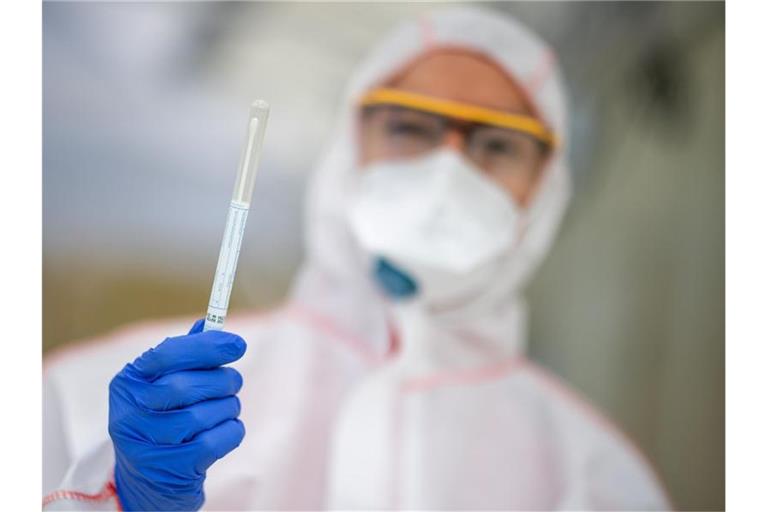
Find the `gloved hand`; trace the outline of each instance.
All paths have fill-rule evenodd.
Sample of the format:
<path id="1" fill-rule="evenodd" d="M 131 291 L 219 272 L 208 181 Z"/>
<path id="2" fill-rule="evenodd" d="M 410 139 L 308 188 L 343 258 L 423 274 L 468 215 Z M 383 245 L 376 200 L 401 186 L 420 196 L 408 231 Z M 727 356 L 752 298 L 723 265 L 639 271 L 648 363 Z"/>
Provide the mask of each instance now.
<path id="1" fill-rule="evenodd" d="M 127 365 L 112 380 L 109 387 L 109 431 L 115 450 L 115 482 L 118 495 L 124 510 L 198 510 L 204 503 L 203 485 L 208 467 L 239 445 L 244 437 L 244 426 L 238 418 L 240 411 L 240 401 L 235 395 L 241 388 L 243 377 L 234 369 L 220 366 L 240 359 L 246 350 L 246 342 L 237 335 L 219 331 L 202 332 L 203 320 L 193 326 L 188 335 L 168 338 Z"/>

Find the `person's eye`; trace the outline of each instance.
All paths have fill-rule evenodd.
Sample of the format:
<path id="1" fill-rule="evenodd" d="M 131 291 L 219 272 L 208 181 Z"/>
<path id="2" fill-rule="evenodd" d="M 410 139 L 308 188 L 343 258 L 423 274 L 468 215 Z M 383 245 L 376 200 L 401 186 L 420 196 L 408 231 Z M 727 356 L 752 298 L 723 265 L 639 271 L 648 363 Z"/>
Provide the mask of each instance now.
<path id="1" fill-rule="evenodd" d="M 515 156 L 519 154 L 519 149 L 516 144 L 512 141 L 501 138 L 493 138 L 486 141 L 485 140 L 484 149 L 487 154 L 497 156 Z"/>
<path id="2" fill-rule="evenodd" d="M 386 128 L 388 134 L 395 136 L 406 136 L 427 137 L 431 135 L 431 132 L 429 128 L 423 125 L 414 122 L 394 120 L 387 123 Z"/>

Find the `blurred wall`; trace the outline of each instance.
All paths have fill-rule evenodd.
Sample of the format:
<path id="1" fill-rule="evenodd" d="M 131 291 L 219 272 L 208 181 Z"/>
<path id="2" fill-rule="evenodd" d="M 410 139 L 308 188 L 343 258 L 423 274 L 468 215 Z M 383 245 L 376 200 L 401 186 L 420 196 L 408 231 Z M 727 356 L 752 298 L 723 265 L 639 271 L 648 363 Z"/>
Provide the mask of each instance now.
<path id="1" fill-rule="evenodd" d="M 301 258 L 302 195 L 305 179 L 331 130 L 345 80 L 372 44 L 398 20 L 439 6 L 435 4 L 167 3 L 45 3 L 43 7 L 43 343 L 46 351 L 136 320 L 177 315 L 203 316 L 246 123 L 247 106 L 255 97 L 267 98 L 274 107 L 231 305 L 233 310 L 271 306 L 284 296 Z M 572 159 L 576 191 L 570 212 L 554 250 L 530 286 L 532 355 L 588 396 L 624 428 L 658 467 L 679 509 L 724 509 L 724 10 L 722 2 L 491 3 L 487 7 L 515 15 L 537 31 L 557 49 L 572 94 Z"/>
<path id="2" fill-rule="evenodd" d="M 530 289 L 533 354 L 576 386 L 616 419 L 657 465 L 678 507 L 697 510 L 724 509 L 724 409 L 725 405 L 724 374 L 724 251 L 725 221 L 724 198 L 724 29 L 717 29 L 667 35 L 638 55 L 638 60 L 612 61 L 611 70 L 594 83 L 600 111 L 593 172 L 575 197 L 568 220 L 554 249 Z M 685 15 L 685 8 L 669 16 Z"/>

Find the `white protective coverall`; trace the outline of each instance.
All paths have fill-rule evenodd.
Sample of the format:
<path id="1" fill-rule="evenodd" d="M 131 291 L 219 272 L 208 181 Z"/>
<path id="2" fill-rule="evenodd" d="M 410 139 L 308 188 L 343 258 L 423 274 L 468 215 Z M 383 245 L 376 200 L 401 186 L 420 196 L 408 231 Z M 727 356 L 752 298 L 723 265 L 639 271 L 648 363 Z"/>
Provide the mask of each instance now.
<path id="1" fill-rule="evenodd" d="M 641 454 L 622 434 L 562 384 L 524 357 L 526 309 L 520 291 L 551 245 L 571 192 L 565 153 L 566 109 L 564 91 L 552 50 L 519 23 L 474 9 L 453 7 L 400 26 L 376 48 L 349 85 L 338 131 L 310 185 L 307 212 L 307 259 L 285 306 L 264 315 L 232 316 L 225 328 L 242 336 L 250 344 L 245 357 L 234 365 L 245 377 L 240 397 L 246 437 L 240 446 L 208 470 L 205 509 L 319 509 L 323 508 L 498 509 L 663 509 L 671 506 L 659 481 Z M 348 181 L 356 169 L 355 100 L 421 55 L 445 47 L 468 49 L 485 54 L 509 73 L 526 93 L 540 116 L 563 141 L 549 161 L 541 185 L 527 213 L 525 234 L 503 271 L 480 299 L 448 313 L 417 315 L 388 301 L 370 278 L 370 263 L 350 234 L 343 208 Z M 193 318 L 131 326 L 49 358 L 44 373 L 44 504 L 47 509 L 119 509 L 112 481 L 114 454 L 107 432 L 109 381 L 124 365 L 166 337 L 187 333 Z"/>

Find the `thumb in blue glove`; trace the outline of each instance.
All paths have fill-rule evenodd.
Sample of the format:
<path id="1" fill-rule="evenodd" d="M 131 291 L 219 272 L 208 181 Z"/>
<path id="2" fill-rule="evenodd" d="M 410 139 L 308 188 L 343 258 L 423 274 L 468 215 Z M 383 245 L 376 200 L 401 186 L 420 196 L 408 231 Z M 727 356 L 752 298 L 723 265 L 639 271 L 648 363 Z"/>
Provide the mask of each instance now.
<path id="1" fill-rule="evenodd" d="M 244 426 L 238 418 L 241 404 L 236 396 L 242 385 L 242 377 L 235 369 L 220 366 L 240 359 L 246 350 L 246 342 L 237 335 L 219 331 L 202 332 L 203 321 L 199 320 L 187 335 L 169 338 L 124 367 L 111 381 L 109 389 L 109 431 L 115 450 L 115 482 L 118 495 L 124 510 L 198 510 L 204 503 L 203 485 L 208 467 L 238 446 L 244 437 Z"/>

